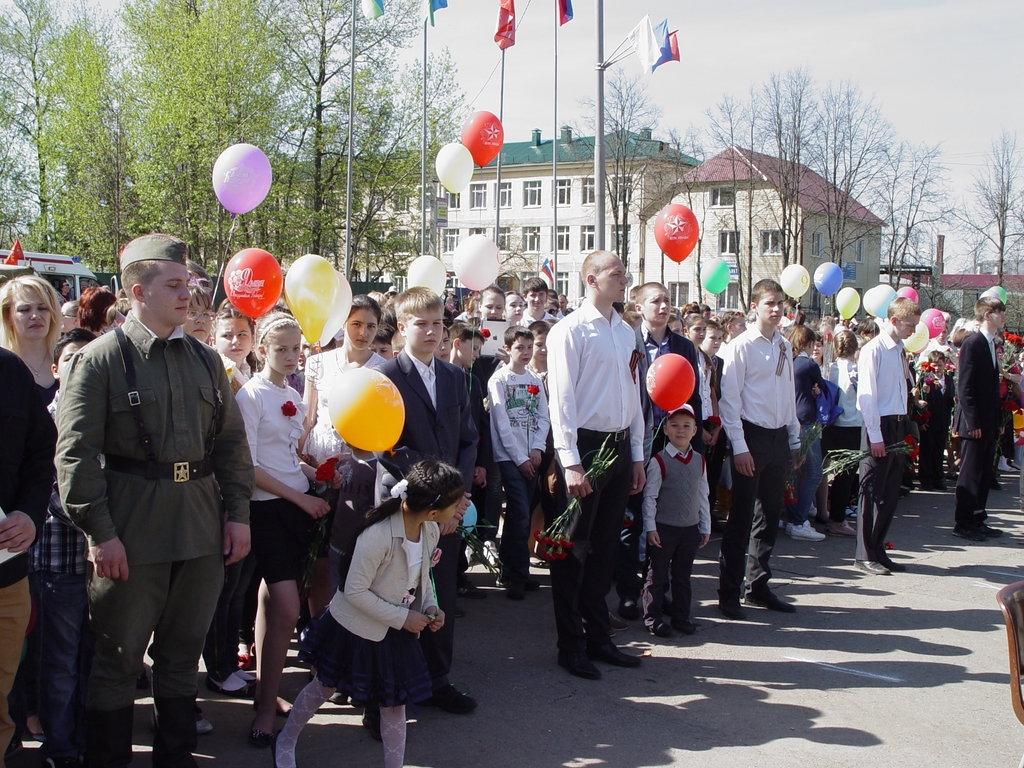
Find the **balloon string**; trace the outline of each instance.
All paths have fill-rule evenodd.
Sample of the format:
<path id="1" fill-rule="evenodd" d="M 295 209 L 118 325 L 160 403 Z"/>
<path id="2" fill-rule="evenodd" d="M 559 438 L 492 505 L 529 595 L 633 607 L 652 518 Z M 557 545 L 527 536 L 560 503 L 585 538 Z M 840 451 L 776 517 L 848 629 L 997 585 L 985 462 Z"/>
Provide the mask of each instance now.
<path id="1" fill-rule="evenodd" d="M 227 234 L 224 247 L 224 251 L 218 263 L 217 277 L 211 299 L 214 300 L 217 294 L 226 263 L 232 237 L 236 230 L 238 222 L 236 214 L 232 213 L 230 215 L 231 225 Z"/>

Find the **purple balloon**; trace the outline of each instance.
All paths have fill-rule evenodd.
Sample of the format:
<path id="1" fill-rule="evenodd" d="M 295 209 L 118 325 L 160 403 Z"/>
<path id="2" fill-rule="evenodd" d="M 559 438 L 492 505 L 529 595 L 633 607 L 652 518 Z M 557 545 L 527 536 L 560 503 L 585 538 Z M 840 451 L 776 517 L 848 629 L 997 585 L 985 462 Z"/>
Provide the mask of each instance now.
<path id="1" fill-rule="evenodd" d="M 225 209 L 234 214 L 240 215 L 251 211 L 263 201 L 270 190 L 272 179 L 271 167 L 266 155 L 257 147 L 243 142 L 229 147 L 220 154 L 213 167 L 212 178 L 213 188 L 218 199 Z"/>

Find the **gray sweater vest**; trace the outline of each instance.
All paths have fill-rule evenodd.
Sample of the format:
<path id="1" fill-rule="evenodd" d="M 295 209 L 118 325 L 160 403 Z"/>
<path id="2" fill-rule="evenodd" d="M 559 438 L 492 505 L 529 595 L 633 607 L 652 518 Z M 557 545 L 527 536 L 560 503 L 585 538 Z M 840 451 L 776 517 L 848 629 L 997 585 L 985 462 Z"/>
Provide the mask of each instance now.
<path id="1" fill-rule="evenodd" d="M 704 467 L 704 458 L 694 450 L 690 452 L 689 461 L 684 463 L 680 456 L 672 457 L 664 449 L 655 456 L 662 471 L 663 479 L 657 499 L 656 523 L 679 527 L 695 526 L 699 524 L 700 496 L 700 481 Z"/>

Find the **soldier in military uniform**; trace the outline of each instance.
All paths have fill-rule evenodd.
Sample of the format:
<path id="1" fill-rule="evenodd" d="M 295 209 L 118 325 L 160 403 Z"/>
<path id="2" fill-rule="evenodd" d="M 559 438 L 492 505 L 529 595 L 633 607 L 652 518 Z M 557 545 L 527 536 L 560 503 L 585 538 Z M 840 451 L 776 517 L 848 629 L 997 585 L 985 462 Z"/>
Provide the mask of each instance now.
<path id="1" fill-rule="evenodd" d="M 93 568 L 89 585 L 90 610 L 97 643 L 87 700 L 87 759 L 98 768 L 127 765 L 131 759 L 133 704 L 136 684 L 151 635 L 156 729 L 152 755 L 155 768 L 196 766 L 192 753 L 196 744 L 195 706 L 198 662 L 222 585 L 225 565 L 242 559 L 249 551 L 249 503 L 255 480 L 243 423 L 217 353 L 182 333 L 189 302 L 185 243 L 165 235 L 147 235 L 131 241 L 121 253 L 122 282 L 133 307 L 123 327 L 102 336 L 73 358 L 57 411 L 57 470 L 60 493 L 69 514 L 87 535 Z"/>

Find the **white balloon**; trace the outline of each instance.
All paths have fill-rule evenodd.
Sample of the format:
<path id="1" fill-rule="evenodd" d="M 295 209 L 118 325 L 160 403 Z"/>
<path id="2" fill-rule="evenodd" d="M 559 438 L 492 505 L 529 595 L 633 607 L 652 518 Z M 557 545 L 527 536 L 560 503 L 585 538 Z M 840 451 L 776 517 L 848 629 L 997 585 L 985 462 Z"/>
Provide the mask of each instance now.
<path id="1" fill-rule="evenodd" d="M 425 287 L 439 295 L 443 293 L 447 279 L 447 272 L 443 263 L 435 257 L 427 255 L 422 255 L 413 261 L 408 267 L 408 287 Z"/>
<path id="2" fill-rule="evenodd" d="M 809 274 L 804 266 L 797 264 L 789 264 L 782 272 L 779 281 L 785 293 L 794 299 L 798 299 L 804 295 L 810 287 L 811 279 Z"/>
<path id="3" fill-rule="evenodd" d="M 890 285 L 880 284 L 865 292 L 863 297 L 862 304 L 866 312 L 875 317 L 881 318 L 885 316 L 888 308 L 897 295 L 895 291 Z"/>
<path id="4" fill-rule="evenodd" d="M 909 338 L 904 341 L 904 348 L 913 354 L 917 354 L 923 350 L 927 345 L 929 340 L 929 329 L 923 322 L 919 322 L 914 332 Z"/>
<path id="5" fill-rule="evenodd" d="M 464 286 L 474 291 L 482 290 L 492 284 L 500 273 L 501 266 L 499 249 L 493 241 L 482 235 L 473 235 L 460 242 L 454 254 L 453 263 L 455 273 Z"/>
<path id="6" fill-rule="evenodd" d="M 352 306 L 352 289 L 346 278 L 339 272 L 337 274 L 339 285 L 334 307 L 324 326 L 320 341 L 321 346 L 326 346 L 341 330 L 347 321 Z"/>
<path id="7" fill-rule="evenodd" d="M 474 170 L 473 158 L 469 150 L 460 143 L 454 143 L 443 146 L 438 152 L 435 162 L 435 168 L 439 180 L 448 191 L 455 193 L 460 193 L 465 190 L 471 181 Z"/>

